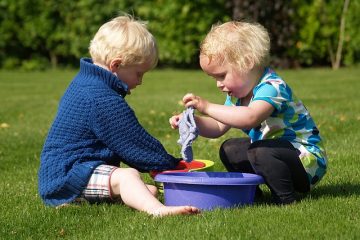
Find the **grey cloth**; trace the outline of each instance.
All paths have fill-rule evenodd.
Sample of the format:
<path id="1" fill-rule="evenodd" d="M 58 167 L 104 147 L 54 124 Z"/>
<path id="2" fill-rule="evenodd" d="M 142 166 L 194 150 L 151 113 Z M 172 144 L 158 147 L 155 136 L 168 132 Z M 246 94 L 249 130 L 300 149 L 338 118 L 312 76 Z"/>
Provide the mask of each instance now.
<path id="1" fill-rule="evenodd" d="M 178 143 L 182 146 L 181 149 L 181 154 L 183 159 L 187 162 L 191 162 L 193 159 L 192 142 L 197 138 L 198 134 L 198 129 L 195 122 L 194 117 L 194 108 L 191 107 L 186 109 L 183 113 L 182 117 L 179 122 L 179 133 L 180 137 L 178 141 L 176 142 Z"/>

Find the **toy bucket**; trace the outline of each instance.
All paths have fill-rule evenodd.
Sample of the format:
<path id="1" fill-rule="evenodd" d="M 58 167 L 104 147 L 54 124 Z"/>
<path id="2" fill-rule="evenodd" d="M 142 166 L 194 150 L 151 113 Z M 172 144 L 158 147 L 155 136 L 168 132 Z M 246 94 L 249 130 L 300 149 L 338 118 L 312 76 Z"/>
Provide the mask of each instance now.
<path id="1" fill-rule="evenodd" d="M 170 206 L 176 206 L 189 205 L 197 207 L 203 210 L 210 210 L 216 208 L 227 208 L 245 205 L 253 204 L 256 187 L 264 182 L 261 176 L 254 174 L 234 172 L 175 172 L 171 173 L 160 174 L 155 177 L 155 181 L 163 183 L 164 187 L 164 195 L 165 205 Z"/>

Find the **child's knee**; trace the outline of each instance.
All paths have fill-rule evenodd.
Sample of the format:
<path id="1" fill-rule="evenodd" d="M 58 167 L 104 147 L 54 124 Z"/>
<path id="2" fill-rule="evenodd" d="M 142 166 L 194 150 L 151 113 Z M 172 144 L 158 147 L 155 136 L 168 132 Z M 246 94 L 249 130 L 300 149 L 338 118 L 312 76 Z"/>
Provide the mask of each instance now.
<path id="1" fill-rule="evenodd" d="M 133 168 L 117 168 L 111 175 L 110 181 L 110 185 L 112 194 L 113 195 L 116 197 L 120 195 L 120 185 L 129 181 L 129 179 L 134 178 L 140 178 L 140 172 Z"/>
<path id="2" fill-rule="evenodd" d="M 140 174 L 139 171 L 133 168 L 119 168 L 114 172 L 116 172 L 117 178 L 126 180 L 127 179 L 130 177 L 133 177 L 140 178 Z"/>
<path id="3" fill-rule="evenodd" d="M 269 149 L 261 147 L 257 148 L 251 148 L 247 151 L 247 155 L 249 160 L 252 164 L 255 164 L 255 162 L 258 164 L 260 164 L 268 159 L 269 155 L 270 154 Z"/>
<path id="4" fill-rule="evenodd" d="M 151 193 L 153 196 L 157 197 L 158 193 L 158 190 L 156 186 L 147 184 L 148 185 L 146 185 L 148 189 Z"/>
<path id="5" fill-rule="evenodd" d="M 140 177 L 139 171 L 133 168 L 118 168 L 112 173 L 110 181 L 111 182 L 111 186 L 114 187 L 118 186 L 120 183 L 125 181 L 131 177 L 141 178 Z"/>
<path id="6" fill-rule="evenodd" d="M 230 155 L 234 152 L 232 151 L 236 151 L 236 144 L 233 143 L 237 140 L 235 139 L 228 139 L 224 141 L 220 147 L 219 152 L 220 157 L 221 161 L 226 162 L 230 161 L 229 160 L 229 155 Z"/>
<path id="7" fill-rule="evenodd" d="M 225 163 L 229 163 L 239 158 L 239 156 L 246 154 L 246 151 L 250 143 L 249 139 L 245 138 L 232 138 L 224 141 L 220 147 L 219 151 L 219 155 L 222 162 Z"/>

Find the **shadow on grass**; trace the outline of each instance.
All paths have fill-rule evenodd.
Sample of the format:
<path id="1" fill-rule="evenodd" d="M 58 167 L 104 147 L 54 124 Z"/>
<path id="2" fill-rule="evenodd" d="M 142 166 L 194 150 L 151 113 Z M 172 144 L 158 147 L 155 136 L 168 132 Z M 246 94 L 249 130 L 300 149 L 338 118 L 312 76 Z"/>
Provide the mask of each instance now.
<path id="1" fill-rule="evenodd" d="M 341 197 L 360 196 L 360 184 L 348 183 L 341 183 L 339 184 L 327 185 L 323 186 L 323 185 L 317 187 L 309 193 L 303 193 L 305 194 L 300 193 L 296 193 L 297 195 L 297 201 L 301 201 L 308 198 L 315 199 L 317 199 L 325 197 Z M 278 205 L 272 202 L 271 195 L 269 191 L 263 191 L 264 195 L 259 198 L 255 198 L 255 205 L 263 205 L 278 206 Z"/>
<path id="2" fill-rule="evenodd" d="M 325 196 L 334 197 L 345 197 L 352 196 L 357 195 L 355 196 L 360 196 L 360 184 L 348 183 L 342 183 L 338 184 L 328 185 L 322 186 L 318 186 L 308 195 L 312 198 L 320 198 Z"/>

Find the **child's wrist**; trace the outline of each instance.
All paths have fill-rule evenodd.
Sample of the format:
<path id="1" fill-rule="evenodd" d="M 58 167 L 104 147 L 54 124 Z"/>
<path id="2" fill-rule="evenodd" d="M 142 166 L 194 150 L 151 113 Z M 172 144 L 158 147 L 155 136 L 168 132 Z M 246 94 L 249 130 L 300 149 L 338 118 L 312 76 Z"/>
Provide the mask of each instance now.
<path id="1" fill-rule="evenodd" d="M 210 103 L 208 101 L 204 100 L 203 101 L 201 112 L 204 114 L 208 115 L 208 111 Z"/>

